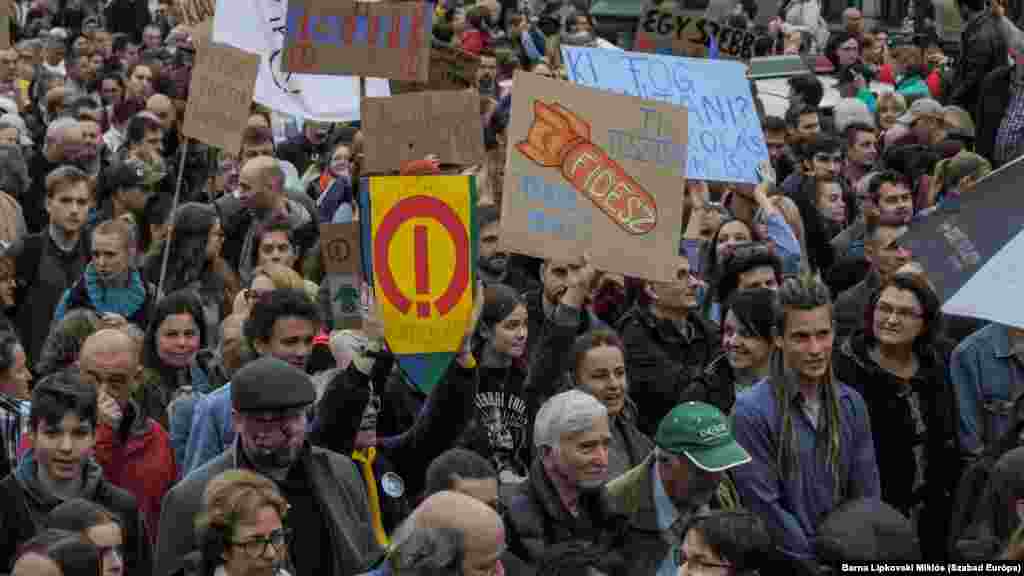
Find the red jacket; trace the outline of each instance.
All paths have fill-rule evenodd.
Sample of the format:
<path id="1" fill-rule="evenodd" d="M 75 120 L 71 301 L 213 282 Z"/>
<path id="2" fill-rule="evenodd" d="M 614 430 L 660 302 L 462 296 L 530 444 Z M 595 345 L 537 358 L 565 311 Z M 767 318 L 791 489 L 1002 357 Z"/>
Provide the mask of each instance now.
<path id="1" fill-rule="evenodd" d="M 154 544 L 158 533 L 162 499 L 176 481 L 177 473 L 173 450 L 170 443 L 168 433 L 154 420 L 149 418 L 142 425 L 133 427 L 124 444 L 107 423 L 97 425 L 95 451 L 95 459 L 102 467 L 106 478 L 113 484 L 133 494 L 136 498 Z"/>

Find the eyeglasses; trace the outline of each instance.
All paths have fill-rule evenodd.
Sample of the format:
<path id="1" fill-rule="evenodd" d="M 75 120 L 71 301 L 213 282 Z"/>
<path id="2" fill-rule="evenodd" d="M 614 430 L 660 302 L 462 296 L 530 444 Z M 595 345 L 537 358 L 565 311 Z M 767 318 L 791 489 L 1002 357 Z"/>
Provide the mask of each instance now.
<path id="1" fill-rule="evenodd" d="M 272 290 L 246 289 L 244 292 L 244 296 L 247 301 L 252 302 L 260 301 L 266 299 L 271 294 Z"/>
<path id="2" fill-rule="evenodd" d="M 894 316 L 908 320 L 919 319 L 923 319 L 923 313 L 912 308 L 895 307 L 885 302 L 879 302 L 876 306 L 876 311 L 879 316 L 883 318 Z"/>
<path id="3" fill-rule="evenodd" d="M 272 532 L 269 536 L 242 541 L 232 541 L 231 544 L 242 548 L 251 558 L 260 558 L 266 555 L 267 548 L 272 545 L 277 553 L 281 551 L 291 542 L 292 531 L 288 529 L 283 529 Z"/>
<path id="4" fill-rule="evenodd" d="M 292 437 L 305 429 L 306 421 L 307 407 L 305 406 L 269 414 L 251 413 L 242 415 L 248 428 L 254 436 L 267 437 L 279 433 L 287 437 Z"/>
<path id="5" fill-rule="evenodd" d="M 695 558 L 691 559 L 686 557 L 685 553 L 681 548 L 677 548 L 674 552 L 674 557 L 676 566 L 681 566 L 685 564 L 692 570 L 702 571 L 710 568 L 733 569 L 734 566 L 727 564 L 710 562 Z"/>

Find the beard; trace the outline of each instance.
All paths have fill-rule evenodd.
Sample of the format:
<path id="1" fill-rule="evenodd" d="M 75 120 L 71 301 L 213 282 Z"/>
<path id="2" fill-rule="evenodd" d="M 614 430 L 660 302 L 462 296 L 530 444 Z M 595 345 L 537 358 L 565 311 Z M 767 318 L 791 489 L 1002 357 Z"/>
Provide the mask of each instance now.
<path id="1" fill-rule="evenodd" d="M 246 457 L 255 468 L 260 471 L 284 470 L 290 468 L 299 458 L 303 444 L 299 443 L 295 444 L 288 443 L 274 447 L 258 447 L 255 442 L 242 438 L 242 447 Z"/>

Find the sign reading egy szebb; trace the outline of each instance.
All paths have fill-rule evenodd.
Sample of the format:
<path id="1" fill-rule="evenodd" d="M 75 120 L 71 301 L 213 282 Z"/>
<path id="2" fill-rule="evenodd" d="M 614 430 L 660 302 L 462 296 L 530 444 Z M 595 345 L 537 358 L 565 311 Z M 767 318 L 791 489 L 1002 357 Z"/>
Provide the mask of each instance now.
<path id="1" fill-rule="evenodd" d="M 749 183 L 757 183 L 756 168 L 759 162 L 769 159 L 761 125 L 742 63 L 730 61 L 695 59 L 653 54 L 564 46 L 562 52 L 570 80 L 579 85 L 684 106 L 688 111 L 688 141 L 686 175 L 688 179 Z"/>

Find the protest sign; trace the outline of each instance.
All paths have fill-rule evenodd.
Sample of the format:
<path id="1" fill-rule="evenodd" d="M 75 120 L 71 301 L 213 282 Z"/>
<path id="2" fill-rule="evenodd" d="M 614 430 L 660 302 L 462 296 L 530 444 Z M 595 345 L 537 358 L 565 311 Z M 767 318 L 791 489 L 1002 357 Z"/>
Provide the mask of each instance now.
<path id="1" fill-rule="evenodd" d="M 672 105 L 588 89 L 527 73 L 517 72 L 508 142 L 501 221 L 500 243 L 507 250 L 538 257 L 568 259 L 588 251 L 595 268 L 647 279 L 675 281 L 678 264 L 686 161 L 687 111 Z"/>
<path id="2" fill-rule="evenodd" d="M 925 218 L 912 223 L 909 230 L 899 241 L 924 268 L 932 282 L 947 314 L 979 318 L 1024 329 L 1024 307 L 1019 306 L 1018 298 L 1024 293 L 1024 277 L 1020 263 L 1024 261 L 1024 200 L 1018 193 L 1019 183 L 1024 177 L 1024 159 L 1020 159 L 979 181 L 975 190 L 965 193 L 961 199 L 948 202 Z"/>
<path id="3" fill-rule="evenodd" d="M 379 174 L 398 170 L 405 162 L 422 159 L 429 154 L 439 155 L 441 163 L 467 166 L 482 163 L 485 157 L 479 95 L 472 91 L 449 92 L 412 93 L 383 98 L 368 98 L 363 100 L 361 113 L 364 132 L 364 159 L 362 168 L 365 174 Z"/>
<path id="4" fill-rule="evenodd" d="M 347 224 L 320 224 L 320 240 L 321 256 L 325 274 L 321 285 L 326 284 L 326 293 L 330 299 L 331 315 L 333 322 L 332 329 L 347 329 L 361 327 L 362 309 L 360 302 L 360 295 L 362 260 L 360 245 L 360 230 L 357 223 Z"/>
<path id="5" fill-rule="evenodd" d="M 671 56 L 566 46 L 562 45 L 562 52 L 570 80 L 579 85 L 668 103 L 686 108 L 689 114 L 686 176 L 690 179 L 747 183 L 757 183 L 756 168 L 760 161 L 768 159 L 768 153 L 749 83 L 745 76 L 745 66 L 738 62 L 684 58 Z"/>
<path id="6" fill-rule="evenodd" d="M 230 46 L 209 42 L 197 54 L 193 70 L 182 133 L 231 154 L 237 154 L 241 147 L 242 136 L 246 127 L 259 65 L 259 56 Z"/>
<path id="7" fill-rule="evenodd" d="M 392 94 L 399 94 L 429 90 L 459 90 L 477 87 L 476 71 L 480 61 L 479 57 L 454 47 L 436 46 L 431 49 L 429 77 L 427 84 L 394 80 L 390 82 Z"/>
<path id="8" fill-rule="evenodd" d="M 721 58 L 748 60 L 753 56 L 753 45 L 757 35 L 748 30 L 730 27 L 705 17 L 703 11 L 686 10 L 675 6 L 670 7 L 650 1 L 641 14 L 634 38 L 634 50 L 642 52 L 695 57 L 705 57 L 714 40 Z"/>
<path id="9" fill-rule="evenodd" d="M 281 67 L 286 24 L 286 3 L 279 0 L 217 0 L 217 15 L 214 19 L 213 40 L 227 44 L 262 56 L 254 94 L 255 101 L 281 114 L 311 120 L 331 122 L 347 122 L 359 119 L 359 102 L 361 96 L 388 96 L 390 91 L 387 81 L 379 78 L 366 78 L 364 95 L 360 88 L 359 78 L 354 76 L 315 76 L 285 72 Z"/>
<path id="10" fill-rule="evenodd" d="M 325 75 L 361 75 L 424 82 L 428 80 L 430 42 L 432 35 L 433 4 L 425 2 L 357 2 L 349 0 L 288 0 L 287 27 L 283 68 L 286 72 Z"/>
<path id="11" fill-rule="evenodd" d="M 5 50 L 11 48 L 10 35 L 10 18 L 13 16 L 10 10 L 14 3 L 4 0 L 0 2 L 0 49 Z"/>
<path id="12" fill-rule="evenodd" d="M 477 199 L 474 176 L 392 176 L 364 178 L 360 191 L 360 213 L 367 216 L 361 221 L 363 254 L 368 280 L 373 288 L 387 343 L 403 373 L 424 393 L 428 393 L 444 374 L 459 347 L 472 319 L 477 253 L 477 229 L 474 213 Z"/>

